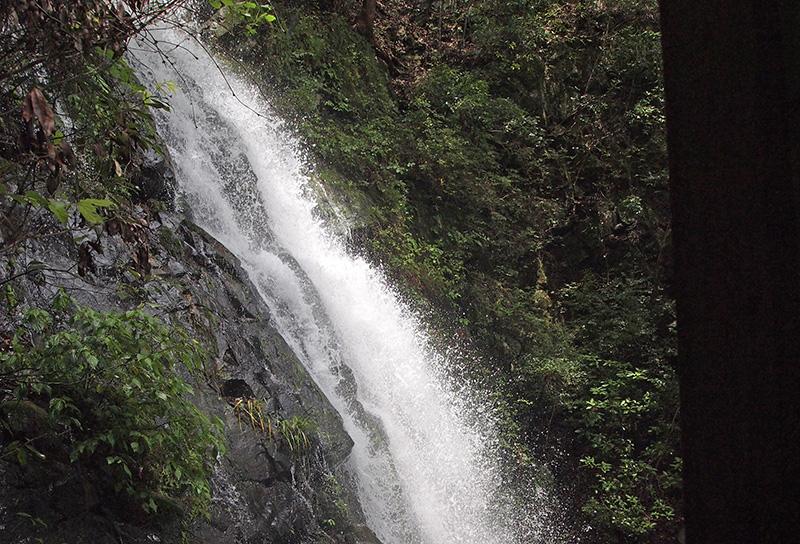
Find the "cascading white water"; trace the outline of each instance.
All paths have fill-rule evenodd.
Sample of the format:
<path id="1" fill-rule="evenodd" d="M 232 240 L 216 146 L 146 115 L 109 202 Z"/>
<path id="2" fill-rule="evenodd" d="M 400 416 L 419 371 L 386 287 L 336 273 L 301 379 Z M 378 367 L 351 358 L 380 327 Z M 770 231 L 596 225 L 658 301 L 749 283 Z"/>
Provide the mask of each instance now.
<path id="1" fill-rule="evenodd" d="M 491 415 L 467 388 L 456 389 L 446 375 L 455 362 L 433 349 L 418 319 L 401 300 L 380 272 L 363 259 L 348 253 L 343 241 L 315 213 L 316 204 L 295 139 L 250 84 L 226 71 L 227 81 L 207 53 L 191 38 L 172 30 L 153 32 L 169 55 L 169 63 L 154 53 L 136 53 L 141 77 L 152 82 L 175 81 L 179 88 L 169 100 L 173 112 L 158 117 L 158 128 L 171 153 L 180 189 L 194 220 L 225 244 L 239 258 L 271 310 L 277 328 L 338 411 L 355 444 L 348 462 L 369 525 L 385 544 L 507 544 L 552 541 L 551 531 L 543 525 L 544 507 L 535 503 L 540 494 L 531 488 L 522 496 L 508 493 L 496 455 L 495 427 Z"/>

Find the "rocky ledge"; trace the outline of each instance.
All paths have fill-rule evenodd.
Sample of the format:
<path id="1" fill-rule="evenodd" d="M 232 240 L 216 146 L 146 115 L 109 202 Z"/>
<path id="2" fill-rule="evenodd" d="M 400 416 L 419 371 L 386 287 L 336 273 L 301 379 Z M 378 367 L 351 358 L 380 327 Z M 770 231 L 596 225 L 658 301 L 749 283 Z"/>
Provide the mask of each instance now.
<path id="1" fill-rule="evenodd" d="M 202 379 L 194 378 L 195 404 L 203 411 L 223 420 L 228 450 L 219 460 L 211 482 L 213 495 L 209 518 L 182 525 L 177 516 L 165 516 L 161 523 L 143 525 L 133 520 L 113 519 L 104 512 L 103 506 L 74 499 L 85 495 L 78 481 L 60 481 L 34 467 L 0 463 L 0 533 L 4 542 L 85 543 L 126 543 L 179 542 L 182 533 L 191 542 L 203 544 L 266 543 L 320 543 L 375 544 L 379 542 L 365 525 L 363 515 L 342 467 L 353 445 L 340 418 L 270 322 L 269 312 L 235 256 L 216 240 L 177 212 L 154 212 L 141 206 L 135 211 L 138 219 L 34 242 L 24 251 L 23 260 L 38 263 L 36 272 L 17 279 L 14 286 L 23 302 L 18 310 L 51 296 L 57 287 L 63 287 L 80 303 L 108 311 L 144 306 L 164 320 L 183 325 L 209 348 L 211 355 Z M 300 445 L 293 444 L 272 429 L 274 422 L 299 418 L 313 424 Z M 257 405 L 269 416 L 264 425 L 243 419 L 241 406 Z"/>

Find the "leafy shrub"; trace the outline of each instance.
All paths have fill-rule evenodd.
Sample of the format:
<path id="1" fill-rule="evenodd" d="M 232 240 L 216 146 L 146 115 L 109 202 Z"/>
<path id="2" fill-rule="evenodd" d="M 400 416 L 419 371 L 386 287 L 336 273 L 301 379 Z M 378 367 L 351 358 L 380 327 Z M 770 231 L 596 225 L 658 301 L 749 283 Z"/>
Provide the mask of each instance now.
<path id="1" fill-rule="evenodd" d="M 130 39 L 155 18 L 175 8 L 180 0 L 160 2 L 136 2 L 126 10 L 118 10 L 114 3 L 101 0 L 48 0 L 41 2 L 7 2 L 0 5 L 0 46 L 4 52 L 0 61 L 0 255 L 13 252 L 29 237 L 40 233 L 46 226 L 33 220 L 38 214 L 30 213 L 32 207 L 47 208 L 63 224 L 70 226 L 70 210 L 75 209 L 86 223 L 99 223 L 103 218 L 96 210 L 115 208 L 134 193 L 141 171 L 144 150 L 159 150 L 155 127 L 150 115 L 150 108 L 166 109 L 167 105 L 139 83 L 123 55 Z"/>
<path id="2" fill-rule="evenodd" d="M 226 31 L 240 25 L 244 27 L 246 34 L 250 36 L 256 35 L 260 27 L 265 24 L 274 22 L 276 18 L 271 12 L 271 5 L 258 2 L 239 0 L 209 0 L 209 5 L 213 8 L 222 11 L 224 21 L 223 30 Z"/>
<path id="3" fill-rule="evenodd" d="M 660 526 L 674 521 L 679 514 L 674 505 L 680 502 L 681 462 L 678 450 L 677 398 L 674 372 L 667 367 L 636 368 L 631 364 L 585 356 L 581 361 L 582 380 L 565 391 L 565 403 L 585 455 L 579 460 L 583 471 L 593 482 L 593 493 L 583 506 L 584 512 L 604 526 L 634 539 L 646 537 Z"/>
<path id="4" fill-rule="evenodd" d="M 63 293 L 55 298 L 51 311 L 32 309 L 26 312 L 23 321 L 0 356 L 0 434 L 4 440 L 0 459 L 24 464 L 41 463 L 66 471 L 92 487 L 101 498 L 124 497 L 139 504 L 145 512 L 154 513 L 163 501 L 183 503 L 192 516 L 205 512 L 211 496 L 208 480 L 216 455 L 224 449 L 220 422 L 210 420 L 188 399 L 193 390 L 179 374 L 185 369 L 193 373 L 201 368 L 204 352 L 182 329 L 169 326 L 139 310 L 120 313 L 98 311 L 75 304 Z"/>

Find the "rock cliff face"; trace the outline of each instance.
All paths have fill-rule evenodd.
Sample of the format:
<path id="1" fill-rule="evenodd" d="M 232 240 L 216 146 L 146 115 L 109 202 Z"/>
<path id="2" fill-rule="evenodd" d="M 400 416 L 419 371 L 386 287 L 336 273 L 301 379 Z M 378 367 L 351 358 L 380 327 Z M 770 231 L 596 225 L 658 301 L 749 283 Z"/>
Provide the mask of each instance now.
<path id="1" fill-rule="evenodd" d="M 2 542 L 93 543 L 179 542 L 182 530 L 190 542 L 211 544 L 340 542 L 350 544 L 379 542 L 364 524 L 363 514 L 341 468 L 353 444 L 339 417 L 270 322 L 269 312 L 235 257 L 224 246 L 176 211 L 156 213 L 144 207 L 136 208 L 136 221 L 122 225 L 107 224 L 101 233 L 89 230 L 33 244 L 23 254 L 27 262 L 40 261 L 45 268 L 14 283 L 24 308 L 53 293 L 57 287 L 65 287 L 80 303 L 104 310 L 125 309 L 145 304 L 162 319 L 181 324 L 210 349 L 203 380 L 194 379 L 195 403 L 203 411 L 223 420 L 228 450 L 219 460 L 211 483 L 213 496 L 209 519 L 182 525 L 175 516 L 165 516 L 161 524 L 143 526 L 134 519 L 113 521 L 102 506 L 81 500 L 85 493 L 78 481 L 59 481 L 36 467 L 0 463 L 0 530 Z M 297 416 L 313 423 L 313 430 L 305 430 L 309 442 L 293 448 L 274 426 Z M 262 431 L 260 423 L 253 425 L 237 407 L 249 402 L 258 404 L 268 416 Z"/>

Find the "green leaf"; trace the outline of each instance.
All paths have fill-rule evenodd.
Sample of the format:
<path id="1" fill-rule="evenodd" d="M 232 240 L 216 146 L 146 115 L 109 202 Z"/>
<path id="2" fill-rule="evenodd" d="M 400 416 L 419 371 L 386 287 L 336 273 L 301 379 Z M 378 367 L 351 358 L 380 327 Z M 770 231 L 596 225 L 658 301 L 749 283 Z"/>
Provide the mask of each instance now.
<path id="1" fill-rule="evenodd" d="M 78 201 L 77 206 L 79 212 L 86 221 L 92 224 L 98 224 L 103 222 L 104 218 L 97 211 L 98 208 L 111 208 L 116 206 L 112 201 L 105 199 L 83 199 Z"/>
<path id="2" fill-rule="evenodd" d="M 50 200 L 47 206 L 49 210 L 56 218 L 59 222 L 63 224 L 67 224 L 69 216 L 66 203 L 59 201 L 54 200 Z"/>
<path id="3" fill-rule="evenodd" d="M 47 199 L 39 193 L 35 191 L 27 191 L 22 199 L 26 202 L 37 207 L 46 207 L 48 203 Z"/>

